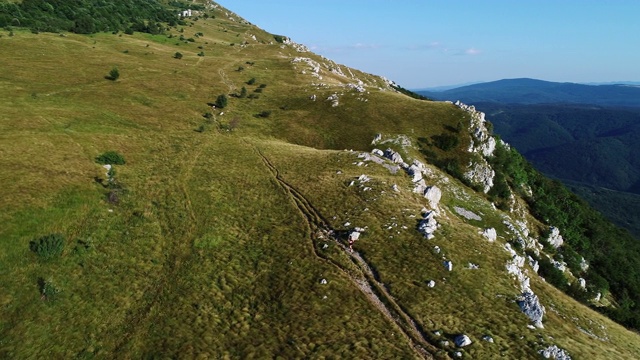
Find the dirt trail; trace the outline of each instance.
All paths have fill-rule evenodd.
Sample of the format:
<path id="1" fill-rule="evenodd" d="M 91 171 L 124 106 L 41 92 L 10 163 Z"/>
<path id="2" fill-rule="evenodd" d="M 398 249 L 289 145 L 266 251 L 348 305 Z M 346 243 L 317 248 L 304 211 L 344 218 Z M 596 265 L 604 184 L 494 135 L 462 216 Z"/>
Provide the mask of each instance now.
<path id="1" fill-rule="evenodd" d="M 424 359 L 433 359 L 438 349 L 427 340 L 413 318 L 400 307 L 382 284 L 376 279 L 370 266 L 356 251 L 351 252 L 348 247 L 337 238 L 326 220 L 305 196 L 294 187 L 283 179 L 277 169 L 259 149 L 255 148 L 267 167 L 271 171 L 278 183 L 292 199 L 303 216 L 309 228 L 313 251 L 316 256 L 332 264 L 337 268 L 358 287 L 366 297 L 399 331 L 408 341 L 418 356 Z M 355 273 L 338 262 L 316 250 L 315 242 L 322 239 L 333 241 L 346 253 L 358 269 L 360 273 Z"/>

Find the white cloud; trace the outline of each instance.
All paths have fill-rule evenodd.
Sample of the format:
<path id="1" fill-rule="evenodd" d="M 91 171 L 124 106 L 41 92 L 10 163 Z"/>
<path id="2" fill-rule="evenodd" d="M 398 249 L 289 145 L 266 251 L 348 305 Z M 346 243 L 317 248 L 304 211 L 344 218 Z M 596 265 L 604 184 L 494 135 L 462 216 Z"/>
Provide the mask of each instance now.
<path id="1" fill-rule="evenodd" d="M 478 49 L 472 47 L 464 51 L 464 54 L 468 55 L 472 55 L 473 56 L 478 55 L 482 53 L 482 51 Z"/>

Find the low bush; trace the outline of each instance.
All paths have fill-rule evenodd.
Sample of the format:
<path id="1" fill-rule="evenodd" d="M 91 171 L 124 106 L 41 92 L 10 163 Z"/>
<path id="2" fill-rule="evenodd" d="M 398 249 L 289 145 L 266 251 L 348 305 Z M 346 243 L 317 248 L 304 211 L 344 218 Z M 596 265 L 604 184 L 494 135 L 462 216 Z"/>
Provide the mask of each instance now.
<path id="1" fill-rule="evenodd" d="M 124 165 L 126 162 L 123 156 L 117 152 L 115 151 L 108 151 L 96 157 L 96 162 L 103 164 L 120 165 Z"/>
<path id="2" fill-rule="evenodd" d="M 31 241 L 29 245 L 31 251 L 35 253 L 39 257 L 46 260 L 58 257 L 62 254 L 64 247 L 64 237 L 60 234 L 50 234 Z"/>

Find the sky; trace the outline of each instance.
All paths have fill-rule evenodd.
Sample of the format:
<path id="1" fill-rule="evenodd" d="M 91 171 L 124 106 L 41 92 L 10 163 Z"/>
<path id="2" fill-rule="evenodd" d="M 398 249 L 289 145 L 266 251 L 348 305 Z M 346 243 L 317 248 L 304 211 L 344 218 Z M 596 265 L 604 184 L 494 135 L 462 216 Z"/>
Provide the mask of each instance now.
<path id="1" fill-rule="evenodd" d="M 221 0 L 216 2 L 266 31 L 290 37 L 293 41 L 306 45 L 313 51 L 344 65 L 388 78 L 409 90 L 523 77 L 562 82 L 597 83 L 623 81 L 640 81 L 640 0 L 630 0 L 416 0 Z"/>

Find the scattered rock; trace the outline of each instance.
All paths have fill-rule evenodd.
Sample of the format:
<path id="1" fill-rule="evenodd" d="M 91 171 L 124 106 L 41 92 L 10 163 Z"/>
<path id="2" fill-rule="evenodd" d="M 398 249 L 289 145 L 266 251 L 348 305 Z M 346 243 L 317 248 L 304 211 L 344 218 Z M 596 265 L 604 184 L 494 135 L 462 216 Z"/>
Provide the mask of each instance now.
<path id="1" fill-rule="evenodd" d="M 459 358 L 463 357 L 462 356 L 462 352 L 458 351 L 456 352 L 454 352 L 454 357 Z"/>
<path id="2" fill-rule="evenodd" d="M 468 263 L 468 264 L 467 268 L 472 270 L 476 270 L 480 268 L 479 265 L 472 263 Z"/>
<path id="3" fill-rule="evenodd" d="M 323 244 L 322 249 L 325 250 L 329 247 L 328 244 L 324 243 L 326 244 Z"/>
<path id="4" fill-rule="evenodd" d="M 488 228 L 483 230 L 482 235 L 490 242 L 494 242 L 497 238 L 497 233 L 495 229 L 493 228 Z"/>
<path id="5" fill-rule="evenodd" d="M 554 345 L 542 350 L 541 349 L 539 353 L 546 359 L 567 360 L 571 360 L 570 356 L 565 350 L 561 349 L 555 345 Z"/>
<path id="6" fill-rule="evenodd" d="M 439 246 L 434 246 L 434 252 L 438 254 L 442 251 L 441 250 Z"/>
<path id="7" fill-rule="evenodd" d="M 323 279 L 320 280 L 320 284 L 324 285 L 327 284 L 327 280 L 323 278 Z"/>
<path id="8" fill-rule="evenodd" d="M 384 156 L 384 152 L 382 150 L 378 149 L 374 149 L 370 152 L 373 154 L 379 156 Z"/>
<path id="9" fill-rule="evenodd" d="M 354 241 L 357 241 L 359 238 L 361 233 L 358 231 L 352 231 L 349 235 L 348 241 L 349 240 L 350 242 Z"/>
<path id="10" fill-rule="evenodd" d="M 371 143 L 373 145 L 374 145 L 381 141 L 382 139 L 382 135 L 380 134 L 376 134 L 374 138 Z"/>
<path id="11" fill-rule="evenodd" d="M 487 335 L 483 335 L 482 337 L 482 341 L 483 340 L 490 343 L 494 343 L 494 339 L 491 336 Z"/>
<path id="12" fill-rule="evenodd" d="M 392 186 L 392 190 L 395 192 L 400 192 L 400 190 L 397 184 L 393 184 Z"/>
<path id="13" fill-rule="evenodd" d="M 472 342 L 468 336 L 464 334 L 462 334 L 455 337 L 454 341 L 457 347 L 464 347 L 470 345 Z"/>
<path id="14" fill-rule="evenodd" d="M 427 286 L 431 288 L 435 287 L 436 284 L 434 280 L 430 280 L 427 282 Z"/>

